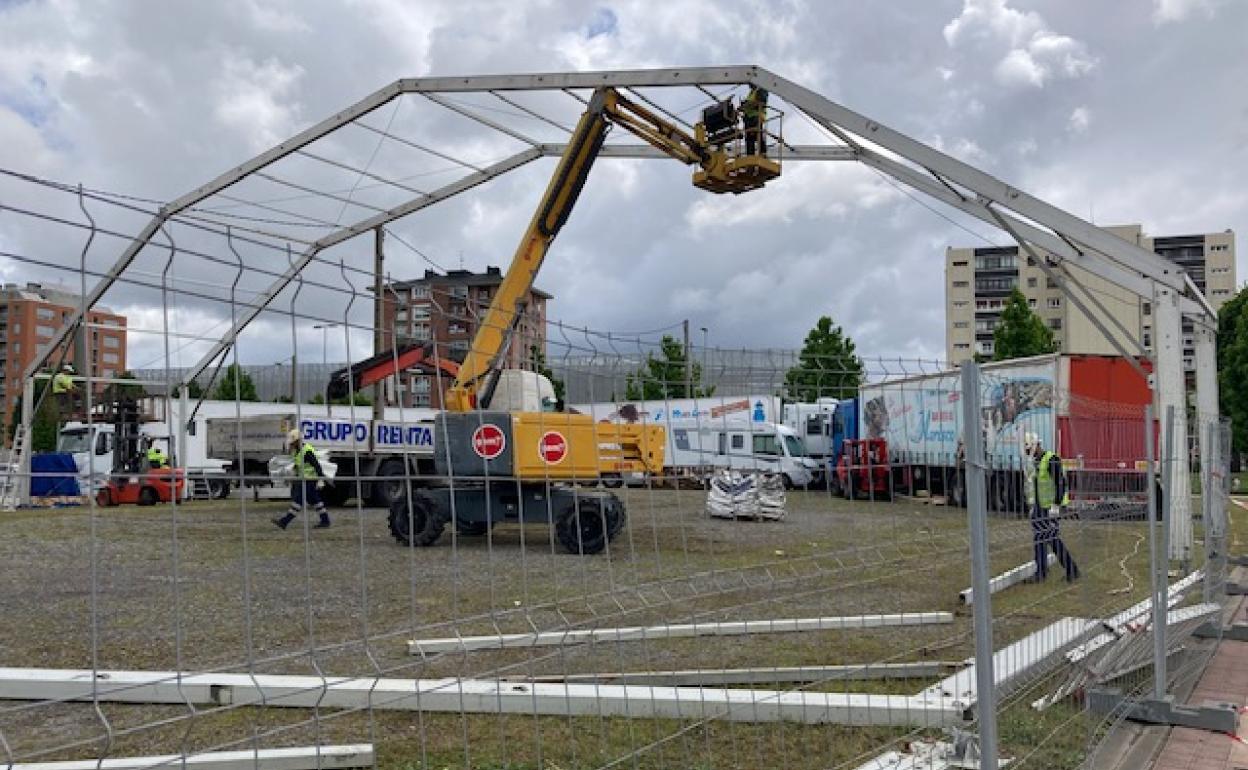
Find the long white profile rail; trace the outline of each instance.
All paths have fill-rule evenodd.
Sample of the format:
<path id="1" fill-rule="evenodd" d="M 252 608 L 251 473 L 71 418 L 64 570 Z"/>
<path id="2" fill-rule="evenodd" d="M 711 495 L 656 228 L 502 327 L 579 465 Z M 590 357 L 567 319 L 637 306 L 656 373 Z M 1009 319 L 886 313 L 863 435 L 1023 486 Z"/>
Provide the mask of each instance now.
<path id="1" fill-rule="evenodd" d="M 0 699 L 164 703 L 212 706 L 243 705 L 273 708 L 371 709 L 450 713 L 692 719 L 711 718 L 743 722 L 778 722 L 915 727 L 938 727 L 964 724 L 964 707 L 951 699 L 865 693 L 810 692 L 751 689 L 594 684 L 540 683 L 461 679 L 387 679 L 212 673 L 182 675 L 165 671 L 101 671 L 93 694 L 90 670 L 26 669 L 0 669 Z"/>
<path id="2" fill-rule="evenodd" d="M 847 630 L 953 624 L 953 614 L 948 612 L 917 612 L 911 613 L 863 615 L 745 621 L 720 621 L 699 623 L 625 627 L 439 638 L 408 641 L 409 652 L 414 655 L 494 649 L 573 645 L 591 643 L 636 641 L 674 638 Z"/>
<path id="3" fill-rule="evenodd" d="M 721 669 L 704 669 L 541 675 L 529 677 L 513 677 L 512 681 L 551 683 L 565 682 L 574 683 L 648 684 L 675 686 L 747 685 L 781 683 L 807 683 L 837 680 L 856 681 L 923 678 L 949 675 L 966 666 L 964 662 L 939 661 L 919 662 L 845 664 L 839 665 Z"/>
<path id="4" fill-rule="evenodd" d="M 989 586 L 989 593 L 994 594 L 1023 582 L 1036 574 L 1036 566 L 1033 560 L 1003 573 L 991 579 Z M 970 587 L 958 593 L 962 605 L 971 605 L 973 601 L 973 591 Z M 1050 552 L 1047 556 L 1047 565 L 1051 567 L 1056 563 L 1056 555 Z"/>
<path id="5" fill-rule="evenodd" d="M 372 767 L 374 763 L 374 748 L 372 744 L 346 744 L 269 749 L 225 751 L 186 755 L 143 756 L 31 763 L 19 763 L 3 766 L 8 770 L 158 770 L 184 767 L 196 770 L 342 770 Z"/>

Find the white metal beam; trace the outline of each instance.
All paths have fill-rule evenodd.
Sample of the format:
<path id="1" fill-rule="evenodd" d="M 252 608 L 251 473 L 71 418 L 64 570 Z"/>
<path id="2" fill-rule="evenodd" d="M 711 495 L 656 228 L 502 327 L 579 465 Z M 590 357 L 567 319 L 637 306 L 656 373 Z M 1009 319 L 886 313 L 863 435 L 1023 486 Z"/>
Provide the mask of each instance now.
<path id="1" fill-rule="evenodd" d="M 231 326 L 196 365 L 183 374 L 183 382 L 189 382 L 199 375 L 224 351 L 232 344 L 239 334 L 306 267 L 319 252 L 361 234 L 471 189 L 487 181 L 541 157 L 540 149 L 531 148 L 431 192 L 391 209 L 342 228 L 319 239 L 310 246 L 277 278 L 265 290 L 246 305 L 244 310 Z"/>
<path id="2" fill-rule="evenodd" d="M 850 148 L 838 145 L 793 145 L 792 151 L 780 152 L 774 149 L 768 153 L 769 157 L 787 162 L 792 161 L 853 161 L 858 159 L 856 153 Z M 604 144 L 600 151 L 600 157 L 605 158 L 661 159 L 670 159 L 669 154 L 653 146 L 631 143 Z M 568 146 L 563 143 L 544 143 L 538 145 L 544 156 L 561 157 Z"/>
<path id="3" fill-rule="evenodd" d="M 520 648 L 694 637 L 803 632 L 949 624 L 953 623 L 953 614 L 946 612 L 918 612 L 912 613 L 782 619 L 748 621 L 716 621 L 700 623 L 572 630 L 532 633 L 520 633 L 414 640 L 407 642 L 412 655 L 489 649 Z"/>
<path id="4" fill-rule="evenodd" d="M 703 669 L 609 673 L 563 674 L 512 678 L 516 681 L 544 683 L 602 683 L 640 685 L 698 686 L 747 685 L 782 683 L 804 683 L 843 680 L 855 681 L 921 678 L 950 675 L 964 667 L 966 663 L 932 661 L 930 662 L 873 663 L 791 667 L 770 667 L 727 669 Z"/>
<path id="5" fill-rule="evenodd" d="M 1194 541 L 1191 501 L 1190 475 L 1188 469 L 1186 379 L 1183 355 L 1182 320 L 1176 291 L 1159 285 L 1153 296 L 1152 307 L 1154 325 L 1156 414 L 1161 427 L 1158 457 L 1171 462 L 1171 488 L 1167 490 L 1166 503 L 1168 507 L 1163 516 L 1169 529 L 1169 559 L 1183 563 L 1190 563 Z M 1173 427 L 1174 439 L 1171 446 L 1175 456 L 1171 458 L 1161 457 L 1167 445 L 1167 411 L 1173 407 Z"/>
<path id="6" fill-rule="evenodd" d="M 480 92 L 519 90 L 546 90 L 641 87 L 716 85 L 740 85 L 752 81 L 763 71 L 755 65 L 730 65 L 718 67 L 667 68 L 570 72 L 560 72 L 404 79 L 399 82 L 403 92 L 428 93 Z"/>
<path id="7" fill-rule="evenodd" d="M 991 579 L 989 583 L 989 592 L 994 594 L 1020 583 L 1033 576 L 1036 572 L 1036 565 L 1034 560 L 1011 569 Z M 973 591 L 970 587 L 960 592 L 959 596 L 960 604 L 969 605 L 973 603 Z M 1047 563 L 1050 567 L 1056 563 L 1056 555 L 1050 552 L 1047 557 Z"/>
<path id="8" fill-rule="evenodd" d="M 93 688 L 91 670 L 0 669 L 0 698 L 41 701 L 187 703 L 202 705 L 246 705 L 301 708 L 349 708 L 452 713 L 694 719 L 717 718 L 731 721 L 938 727 L 963 723 L 963 709 L 951 699 L 863 693 L 804 692 L 748 689 L 552 683 L 539 684 L 447 678 L 423 680 L 207 673 L 181 675 L 157 671 L 100 671 Z"/>
<path id="9" fill-rule="evenodd" d="M 157 770 L 161 768 L 192 768 L 196 770 L 337 770 L 372 767 L 374 763 L 374 750 L 372 744 L 347 744 L 269 749 L 224 751 L 197 754 L 126 757 L 31 763 L 5 764 L 5 770 Z"/>
<path id="10" fill-rule="evenodd" d="M 886 149 L 972 192 L 978 197 L 1014 212 L 1131 269 L 1138 270 L 1152 279 L 1181 292 L 1185 287 L 1182 270 L 1161 256 L 1126 241 L 1109 232 L 1003 182 L 980 170 L 913 139 L 874 120 L 850 110 L 810 90 L 759 67 L 757 77 L 750 82 L 766 88 L 828 127 L 857 136 Z"/>

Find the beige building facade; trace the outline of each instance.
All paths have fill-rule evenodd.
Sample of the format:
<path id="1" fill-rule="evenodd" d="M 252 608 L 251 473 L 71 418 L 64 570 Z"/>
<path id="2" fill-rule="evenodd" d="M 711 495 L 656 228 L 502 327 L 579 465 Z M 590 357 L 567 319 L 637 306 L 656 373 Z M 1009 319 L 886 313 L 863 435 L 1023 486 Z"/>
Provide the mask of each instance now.
<path id="1" fill-rule="evenodd" d="M 993 352 L 993 333 L 1010 292 L 1017 287 L 1027 299 L 1029 305 L 1052 331 L 1061 352 L 1085 354 L 1118 354 L 1111 338 L 1080 310 L 1025 252 L 1015 247 L 948 248 L 946 254 L 946 359 L 954 365 L 980 354 L 991 359 Z M 1149 237 L 1138 224 L 1104 228 L 1121 238 L 1170 259 L 1188 272 L 1216 310 L 1232 297 L 1237 287 L 1234 231 L 1191 235 Z M 1071 273 L 1113 315 L 1113 321 L 1102 320 L 1106 329 L 1130 350 L 1135 341 L 1123 339 L 1129 333 L 1151 351 L 1154 338 L 1150 303 L 1119 287 L 1073 266 Z M 1192 370 L 1194 353 L 1190 326 L 1184 324 L 1184 368 Z"/>

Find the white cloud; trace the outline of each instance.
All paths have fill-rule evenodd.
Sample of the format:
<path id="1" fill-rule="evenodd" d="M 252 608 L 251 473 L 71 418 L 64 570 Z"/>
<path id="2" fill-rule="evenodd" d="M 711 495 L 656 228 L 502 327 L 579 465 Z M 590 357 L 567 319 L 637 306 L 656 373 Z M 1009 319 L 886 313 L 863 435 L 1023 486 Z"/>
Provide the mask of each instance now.
<path id="1" fill-rule="evenodd" d="M 1224 0 L 1154 0 L 1153 21 L 1159 25 L 1171 22 L 1179 22 L 1199 13 L 1207 18 L 1212 18 L 1220 7 L 1224 4 Z"/>
<path id="2" fill-rule="evenodd" d="M 1089 53 L 1085 44 L 1068 36 L 1055 33 L 1037 12 L 1012 9 L 1005 0 L 964 0 L 963 12 L 944 27 L 943 33 L 948 47 L 957 48 L 962 46 L 981 47 L 1000 57 L 993 69 L 997 81 L 1005 86 L 1042 88 L 1053 78 L 1077 79 L 1090 72 L 1096 65 L 1096 58 Z"/>
<path id="3" fill-rule="evenodd" d="M 1073 133 L 1082 133 L 1086 132 L 1091 122 L 1091 111 L 1085 106 L 1081 106 L 1074 109 L 1070 115 L 1068 122 L 1068 129 Z"/>
<path id="4" fill-rule="evenodd" d="M 304 71 L 299 65 L 286 65 L 272 57 L 258 64 L 237 51 L 226 55 L 223 64 L 223 71 L 214 85 L 216 95 L 215 116 L 222 125 L 244 135 L 249 146 L 257 152 L 267 149 L 293 133 L 300 116 L 297 87 Z"/>

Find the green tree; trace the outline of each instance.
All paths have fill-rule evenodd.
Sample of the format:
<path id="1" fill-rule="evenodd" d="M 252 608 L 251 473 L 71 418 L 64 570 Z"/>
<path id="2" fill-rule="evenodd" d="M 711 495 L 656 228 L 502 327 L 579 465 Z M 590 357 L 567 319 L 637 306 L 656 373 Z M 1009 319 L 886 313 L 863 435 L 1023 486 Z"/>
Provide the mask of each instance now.
<path id="1" fill-rule="evenodd" d="M 1237 454 L 1248 450 L 1248 292 L 1241 291 L 1219 309 L 1218 318 L 1217 352 L 1220 408 L 1221 414 L 1231 418 L 1233 451 Z"/>
<path id="2" fill-rule="evenodd" d="M 334 399 L 330 402 L 334 405 L 347 405 L 352 404 L 356 406 L 372 406 L 372 398 L 362 392 L 356 392 L 352 398 L 344 397 Z M 323 405 L 326 403 L 324 394 L 319 393 L 312 396 L 307 402 L 312 405 Z M 281 402 L 283 397 L 279 397 L 278 401 Z M 285 402 L 289 403 L 289 398 Z"/>
<path id="3" fill-rule="evenodd" d="M 147 395 L 146 387 L 136 382 L 133 384 L 111 383 L 103 390 L 100 400 L 106 403 L 125 397 L 138 399 Z M 117 375 L 116 380 L 138 380 L 132 371 L 126 370 Z"/>
<path id="4" fill-rule="evenodd" d="M 240 401 L 255 402 L 260 400 L 254 383 L 251 377 L 236 364 L 231 364 L 225 371 L 224 375 L 214 390 L 212 398 L 216 400 L 233 400 L 237 397 Z"/>
<path id="5" fill-rule="evenodd" d="M 855 343 L 827 316 L 822 316 L 806 336 L 797 364 L 785 373 L 785 391 L 788 399 L 800 402 L 814 402 L 818 397 L 852 398 L 862 381 L 864 370 L 862 361 L 856 354 Z"/>
<path id="6" fill-rule="evenodd" d="M 556 410 L 562 412 L 565 405 L 566 384 L 563 380 L 556 377 L 546 361 L 543 351 L 538 346 L 534 345 L 530 347 L 530 365 L 535 372 L 547 378 L 552 384 L 556 400 Z"/>
<path id="7" fill-rule="evenodd" d="M 30 435 L 30 449 L 34 452 L 55 451 L 59 429 L 56 403 L 50 392 L 41 400 L 41 396 L 48 387 L 48 381 L 37 379 L 35 389 L 35 403 L 40 405 L 33 416 Z M 23 396 L 19 395 L 14 404 L 13 410 L 8 421 L 8 441 L 11 446 L 21 420 L 23 405 Z"/>
<path id="8" fill-rule="evenodd" d="M 664 335 L 660 344 L 660 357 L 648 352 L 644 366 L 637 373 L 626 376 L 626 388 L 625 399 L 630 400 L 659 400 L 670 398 L 709 397 L 714 393 L 714 387 L 701 387 L 702 365 L 693 361 L 690 367 L 691 375 L 687 382 L 685 345 L 669 335 Z"/>
<path id="9" fill-rule="evenodd" d="M 1039 355 L 1054 352 L 1056 348 L 1052 332 L 1038 315 L 1029 308 L 1026 298 L 1018 288 L 1014 288 L 1004 307 L 993 335 L 994 341 L 993 360 L 998 361 Z"/>

